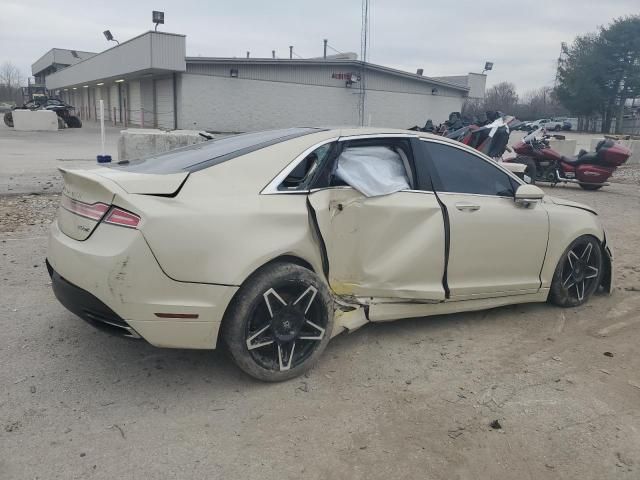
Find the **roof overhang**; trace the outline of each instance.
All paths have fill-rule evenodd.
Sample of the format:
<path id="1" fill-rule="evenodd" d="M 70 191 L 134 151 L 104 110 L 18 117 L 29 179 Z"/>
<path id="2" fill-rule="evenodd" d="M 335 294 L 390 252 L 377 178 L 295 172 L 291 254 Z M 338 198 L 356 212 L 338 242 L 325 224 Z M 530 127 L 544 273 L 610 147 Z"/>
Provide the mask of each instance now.
<path id="1" fill-rule="evenodd" d="M 61 70 L 46 77 L 46 86 L 50 90 L 79 85 L 89 84 L 151 73 L 163 73 L 186 71 L 186 47 L 184 35 L 161 32 L 149 31 L 93 56 Z"/>
<path id="2" fill-rule="evenodd" d="M 469 92 L 469 87 L 455 83 L 440 80 L 429 77 L 371 63 L 347 59 L 286 59 L 254 58 L 234 58 L 212 57 L 186 57 L 186 63 L 198 63 L 264 65 L 303 66 L 324 66 L 351 67 L 355 69 L 364 69 L 384 73 L 434 85 L 448 88 L 465 92 Z"/>

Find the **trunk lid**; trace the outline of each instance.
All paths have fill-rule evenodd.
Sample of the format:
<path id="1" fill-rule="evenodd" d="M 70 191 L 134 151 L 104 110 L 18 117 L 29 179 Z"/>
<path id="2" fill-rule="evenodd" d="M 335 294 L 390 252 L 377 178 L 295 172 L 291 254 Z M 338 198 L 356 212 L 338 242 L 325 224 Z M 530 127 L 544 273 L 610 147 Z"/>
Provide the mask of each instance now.
<path id="1" fill-rule="evenodd" d="M 88 238 L 107 212 L 116 194 L 141 194 L 171 196 L 177 193 L 187 176 L 187 172 L 175 174 L 160 175 L 152 174 L 141 174 L 102 168 L 87 170 L 73 170 L 60 168 L 64 183 L 60 206 L 57 217 L 60 230 L 71 238 L 81 241 Z"/>
<path id="2" fill-rule="evenodd" d="M 137 194 L 159 195 L 170 196 L 176 194 L 189 174 L 188 172 L 184 172 L 164 174 L 153 174 L 129 172 L 125 170 L 121 170 L 112 168 L 101 168 L 94 171 L 101 177 L 109 180 L 117 184 L 128 193 Z"/>

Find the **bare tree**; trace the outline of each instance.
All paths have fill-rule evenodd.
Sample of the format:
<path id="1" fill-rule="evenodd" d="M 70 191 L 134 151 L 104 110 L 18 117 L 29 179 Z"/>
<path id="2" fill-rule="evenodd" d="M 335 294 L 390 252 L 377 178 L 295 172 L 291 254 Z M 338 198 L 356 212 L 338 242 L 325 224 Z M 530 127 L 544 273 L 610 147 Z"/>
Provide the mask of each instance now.
<path id="1" fill-rule="evenodd" d="M 485 103 L 484 105 L 486 110 L 499 111 L 506 113 L 513 111 L 518 101 L 518 97 L 516 91 L 516 86 L 512 83 L 506 82 L 502 82 L 496 85 L 495 85 L 488 90 L 485 97 Z"/>
<path id="2" fill-rule="evenodd" d="M 20 71 L 12 62 L 5 61 L 0 67 L 0 84 L 1 84 L 9 88 L 13 88 L 18 87 L 22 80 L 22 76 Z"/>
<path id="3" fill-rule="evenodd" d="M 0 100 L 18 101 L 21 97 L 20 92 L 20 84 L 22 83 L 23 79 L 21 72 L 13 63 L 6 61 L 0 65 Z"/>
<path id="4" fill-rule="evenodd" d="M 568 113 L 566 109 L 559 102 L 553 88 L 547 86 L 525 92 L 522 96 L 522 103 L 518 105 L 516 112 L 518 117 L 523 120 L 535 120 L 541 118 L 562 116 Z"/>

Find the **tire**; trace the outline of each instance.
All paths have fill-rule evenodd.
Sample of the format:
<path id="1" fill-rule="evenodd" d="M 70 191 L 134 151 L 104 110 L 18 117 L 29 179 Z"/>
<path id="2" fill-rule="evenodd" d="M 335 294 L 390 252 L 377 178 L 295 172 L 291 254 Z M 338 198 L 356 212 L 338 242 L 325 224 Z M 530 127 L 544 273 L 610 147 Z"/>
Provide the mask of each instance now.
<path id="1" fill-rule="evenodd" d="M 602 188 L 603 185 L 596 185 L 590 184 L 580 183 L 580 187 L 588 191 L 595 191 L 601 188 Z"/>
<path id="2" fill-rule="evenodd" d="M 82 123 L 80 119 L 78 117 L 74 116 L 69 116 L 67 119 L 67 126 L 70 128 L 80 128 L 82 127 Z"/>
<path id="3" fill-rule="evenodd" d="M 266 265 L 253 274 L 239 289 L 225 315 L 222 327 L 222 339 L 236 365 L 247 374 L 259 380 L 270 382 L 284 381 L 298 376 L 312 368 L 328 344 L 333 327 L 333 300 L 327 285 L 312 271 L 295 264 L 279 262 Z"/>
<path id="4" fill-rule="evenodd" d="M 60 117 L 58 117 L 58 129 L 61 130 L 66 128 L 66 124 L 62 118 Z"/>
<path id="5" fill-rule="evenodd" d="M 13 128 L 14 126 L 13 118 L 12 116 L 12 112 L 6 112 L 4 115 L 4 123 L 5 123 L 7 127 Z"/>
<path id="6" fill-rule="evenodd" d="M 554 128 L 554 130 L 558 132 L 562 130 L 562 126 L 560 125 L 556 125 Z"/>
<path id="7" fill-rule="evenodd" d="M 603 256 L 600 243 L 595 237 L 588 235 L 583 235 L 572 242 L 562 255 L 556 268 L 550 290 L 549 301 L 554 304 L 565 308 L 578 306 L 584 304 L 597 289 L 600 284 L 604 267 Z"/>

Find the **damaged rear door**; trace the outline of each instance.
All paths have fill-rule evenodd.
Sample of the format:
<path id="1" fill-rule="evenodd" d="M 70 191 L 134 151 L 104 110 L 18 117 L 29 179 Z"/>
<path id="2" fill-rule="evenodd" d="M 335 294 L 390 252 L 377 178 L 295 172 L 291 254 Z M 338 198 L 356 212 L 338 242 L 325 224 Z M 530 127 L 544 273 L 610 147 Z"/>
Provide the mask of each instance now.
<path id="1" fill-rule="evenodd" d="M 313 211 L 311 217 L 323 241 L 328 263 L 328 281 L 336 294 L 360 297 L 374 297 L 438 302 L 444 300 L 443 278 L 445 266 L 445 234 L 442 210 L 433 192 L 407 190 L 381 196 L 367 197 L 350 187 L 331 187 L 311 193 L 308 198 L 310 207 Z"/>

